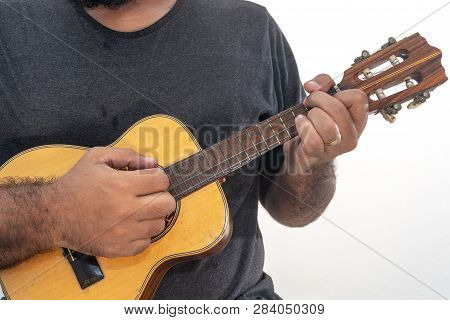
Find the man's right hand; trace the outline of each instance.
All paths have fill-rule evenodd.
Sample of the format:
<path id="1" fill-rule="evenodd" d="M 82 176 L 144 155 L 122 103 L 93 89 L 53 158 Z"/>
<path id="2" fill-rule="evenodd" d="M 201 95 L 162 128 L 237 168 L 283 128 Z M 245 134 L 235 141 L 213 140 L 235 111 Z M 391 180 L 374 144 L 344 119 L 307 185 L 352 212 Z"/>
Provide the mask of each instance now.
<path id="1" fill-rule="evenodd" d="M 106 148 L 93 148 L 65 175 L 54 183 L 51 187 L 54 191 L 50 197 L 53 201 L 50 212 L 53 225 L 55 226 L 54 233 L 55 246 L 68 248 L 92 255 L 110 257 L 132 256 L 142 252 L 150 245 L 152 237 L 161 233 L 165 227 L 164 217 L 176 210 L 176 200 L 167 192 L 169 185 L 169 180 L 164 171 L 158 168 L 156 160 L 145 157 L 129 149 Z M 129 170 L 120 170 L 125 168 Z"/>

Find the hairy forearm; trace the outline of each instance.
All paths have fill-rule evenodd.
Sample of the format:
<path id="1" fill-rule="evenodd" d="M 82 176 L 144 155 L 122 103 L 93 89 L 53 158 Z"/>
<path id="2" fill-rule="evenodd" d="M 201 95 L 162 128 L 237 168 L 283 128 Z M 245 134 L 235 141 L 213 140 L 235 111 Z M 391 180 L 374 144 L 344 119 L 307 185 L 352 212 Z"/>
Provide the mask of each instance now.
<path id="1" fill-rule="evenodd" d="M 51 202 L 48 196 L 52 194 L 52 183 L 37 179 L 26 179 L 16 180 L 8 179 L 0 182 L 0 269 L 7 268 L 23 261 L 35 254 L 47 251 L 53 247 L 55 235 L 55 226 L 54 215 L 50 215 L 50 208 Z"/>
<path id="2" fill-rule="evenodd" d="M 308 174 L 297 173 L 293 174 L 283 167 L 283 174 L 271 178 L 271 183 L 264 200 L 263 205 L 277 221 L 287 226 L 294 227 L 303 227 L 317 219 L 324 211 L 334 196 L 336 185 L 335 167 L 333 162 L 328 162 L 312 168 Z"/>

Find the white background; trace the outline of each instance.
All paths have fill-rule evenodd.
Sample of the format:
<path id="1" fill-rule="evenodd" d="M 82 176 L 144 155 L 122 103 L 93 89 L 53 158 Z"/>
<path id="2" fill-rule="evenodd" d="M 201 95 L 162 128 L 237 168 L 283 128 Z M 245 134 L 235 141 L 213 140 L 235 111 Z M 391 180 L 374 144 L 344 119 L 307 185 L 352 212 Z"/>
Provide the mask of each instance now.
<path id="1" fill-rule="evenodd" d="M 372 116 L 357 150 L 339 159 L 338 186 L 335 198 L 323 218 L 303 229 L 288 229 L 277 224 L 261 208 L 260 221 L 266 245 L 266 270 L 274 279 L 278 293 L 284 298 L 295 299 L 442 299 L 439 295 L 419 282 L 415 277 L 446 297 L 450 297 L 450 196 L 449 191 L 450 175 L 448 168 L 450 157 L 448 149 L 450 108 L 449 85 L 445 84 L 434 92 L 430 101 L 420 109 L 402 111 L 394 125 L 387 124 L 380 116 Z M 322 72 L 335 76 L 346 70 L 363 48 L 374 52 L 390 36 L 396 36 L 445 3 L 440 1 L 343 1 L 257 0 L 256 2 L 266 6 L 278 22 L 289 40 L 297 58 L 301 77 L 305 81 Z M 430 44 L 440 47 L 444 53 L 443 65 L 450 69 L 449 24 L 450 5 L 408 32 L 405 36 L 418 31 L 429 40 Z M 387 258 L 411 274 L 406 273 L 386 260 Z M 370 249 L 354 238 L 365 243 Z"/>
<path id="2" fill-rule="evenodd" d="M 336 196 L 322 219 L 303 229 L 288 229 L 277 224 L 261 208 L 260 221 L 266 247 L 266 270 L 274 279 L 278 293 L 284 298 L 299 299 L 442 299 L 440 296 L 386 260 L 390 260 L 446 297 L 450 297 L 450 215 L 449 130 L 450 108 L 449 83 L 433 91 L 430 101 L 419 109 L 402 111 L 393 125 L 386 122 L 379 116 L 371 116 L 366 130 L 357 150 L 338 159 L 338 184 Z M 363 48 L 373 52 L 391 36 L 397 36 L 446 2 L 439 1 L 340 1 L 256 0 L 267 7 L 285 33 L 297 58 L 303 82 L 322 72 L 337 76 L 348 67 Z M 441 11 L 408 32 L 403 37 L 419 32 L 433 45 L 444 51 L 443 65 L 450 71 L 450 54 L 449 37 L 450 4 Z M 344 232 L 340 227 L 385 257 L 378 255 Z"/>

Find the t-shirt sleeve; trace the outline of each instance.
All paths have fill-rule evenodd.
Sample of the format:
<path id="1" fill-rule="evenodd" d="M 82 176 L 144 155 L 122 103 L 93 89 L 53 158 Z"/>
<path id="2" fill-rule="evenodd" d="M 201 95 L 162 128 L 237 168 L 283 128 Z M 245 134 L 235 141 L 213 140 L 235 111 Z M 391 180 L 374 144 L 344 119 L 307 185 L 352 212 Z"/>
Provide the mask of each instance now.
<path id="1" fill-rule="evenodd" d="M 269 42 L 271 47 L 271 51 L 273 72 L 273 99 L 274 109 L 280 112 L 297 104 L 304 100 L 306 95 L 301 82 L 296 61 L 294 55 L 288 42 L 278 25 L 270 14 L 268 14 L 269 24 Z M 283 150 L 281 146 L 265 154 L 261 159 L 260 172 L 260 199 L 264 199 L 266 192 L 274 177 L 280 170 L 284 161 Z"/>

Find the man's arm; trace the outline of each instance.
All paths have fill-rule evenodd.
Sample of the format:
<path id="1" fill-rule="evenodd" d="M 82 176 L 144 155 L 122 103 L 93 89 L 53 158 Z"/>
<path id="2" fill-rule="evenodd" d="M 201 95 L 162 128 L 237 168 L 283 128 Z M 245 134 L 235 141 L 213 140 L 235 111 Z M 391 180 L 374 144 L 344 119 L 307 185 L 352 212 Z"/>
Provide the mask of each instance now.
<path id="1" fill-rule="evenodd" d="M 328 75 L 320 75 L 305 84 L 305 88 L 310 94 L 303 104 L 314 108 L 305 116 L 299 116 L 296 120 L 298 136 L 283 146 L 285 157 L 282 170 L 276 175 L 264 178 L 270 181 L 269 186 L 262 201 L 263 205 L 276 220 L 285 225 L 293 227 L 303 227 L 318 218 L 324 211 L 334 196 L 336 181 L 334 159 L 341 154 L 348 152 L 356 148 L 358 140 L 366 125 L 368 113 L 368 103 L 366 94 L 359 90 L 350 90 L 339 92 L 333 97 L 325 93 L 335 84 Z"/>
<path id="2" fill-rule="evenodd" d="M 131 150 L 111 148 L 94 148 L 89 151 L 68 173 L 58 180 L 49 182 L 27 179 L 18 181 L 9 179 L 0 181 L 0 270 L 21 262 L 34 255 L 58 247 L 65 247 L 88 254 L 107 257 L 131 256 L 140 253 L 150 245 L 152 237 L 161 233 L 165 227 L 164 217 L 173 212 L 176 206 L 175 200 L 167 191 L 170 182 L 164 171 L 156 167 L 156 161 L 142 156 Z M 129 171 L 116 170 L 127 167 Z"/>
<path id="3" fill-rule="evenodd" d="M 48 198 L 53 194 L 52 183 L 41 180 L 32 179 L 14 180 L 11 179 L 6 181 L 0 187 L 0 201 L 1 205 L 0 210 L 0 268 L 9 267 L 21 261 L 25 260 L 35 254 L 49 250 L 54 246 L 56 239 L 56 226 L 58 222 L 53 220 L 55 216 L 49 212 L 51 205 L 51 200 Z"/>
<path id="4" fill-rule="evenodd" d="M 269 188 L 262 203 L 266 209 L 276 220 L 284 225 L 292 227 L 304 227 L 318 218 L 324 211 L 332 199 L 334 195 L 336 187 L 336 179 L 334 162 L 327 162 L 314 168 L 308 173 L 288 174 L 289 170 L 284 163 L 282 171 L 287 173 L 265 178 L 270 180 Z"/>

